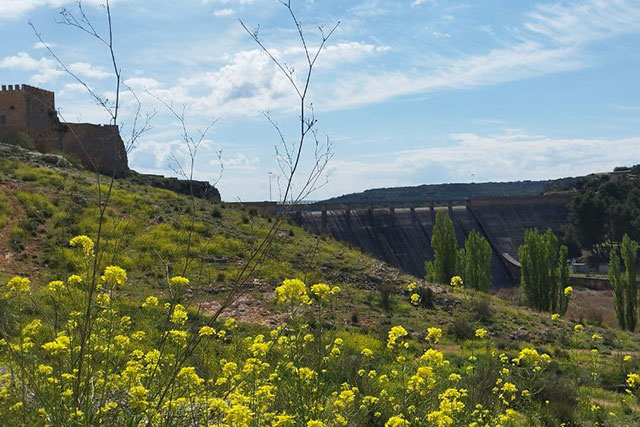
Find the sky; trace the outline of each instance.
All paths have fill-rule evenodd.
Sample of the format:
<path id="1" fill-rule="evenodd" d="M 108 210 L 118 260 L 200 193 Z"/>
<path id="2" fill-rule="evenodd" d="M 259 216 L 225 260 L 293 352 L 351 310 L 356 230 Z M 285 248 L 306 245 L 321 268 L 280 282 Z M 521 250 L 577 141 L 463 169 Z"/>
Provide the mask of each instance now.
<path id="1" fill-rule="evenodd" d="M 451 182 L 475 182 L 558 178 L 610 170 L 616 166 L 640 164 L 640 0 L 525 1 L 501 0 L 290 0 L 311 50 L 320 44 L 319 26 L 326 32 L 340 22 L 320 54 L 313 71 L 308 99 L 313 106 L 319 141 L 332 141 L 332 157 L 309 199 L 322 199 L 372 188 Z M 300 84 L 306 74 L 304 52 L 288 10 L 277 0 L 116 0 L 111 2 L 115 53 L 123 79 L 142 101 L 142 112 L 154 114 L 150 130 L 143 135 L 129 154 L 130 167 L 140 172 L 176 175 L 177 163 L 188 169 L 188 149 L 182 138 L 182 126 L 161 101 L 184 114 L 187 130 L 195 139 L 215 121 L 204 138 L 194 162 L 194 178 L 216 182 L 224 201 L 279 199 L 284 181 L 275 149 L 281 137 L 265 115 L 266 111 L 291 145 L 299 134 L 299 100 L 291 84 L 239 23 L 243 21 L 278 60 L 294 69 L 294 81 Z M 61 9 L 77 14 L 77 2 L 64 0 L 0 0 L 0 79 L 3 84 L 26 83 L 54 91 L 60 115 L 67 121 L 107 123 L 110 116 L 65 72 L 36 37 L 32 25 L 59 59 L 94 91 L 114 100 L 115 79 L 108 50 L 97 40 L 73 27 L 59 23 Z M 99 34 L 106 35 L 106 15 L 101 0 L 84 0 L 84 10 Z M 295 188 L 300 189 L 313 163 L 315 142 L 310 138 L 304 146 Z M 125 137 L 132 125 L 135 108 L 132 96 L 126 91 L 122 98 L 120 124 Z M 221 150 L 224 169 L 221 175 L 217 153 Z"/>

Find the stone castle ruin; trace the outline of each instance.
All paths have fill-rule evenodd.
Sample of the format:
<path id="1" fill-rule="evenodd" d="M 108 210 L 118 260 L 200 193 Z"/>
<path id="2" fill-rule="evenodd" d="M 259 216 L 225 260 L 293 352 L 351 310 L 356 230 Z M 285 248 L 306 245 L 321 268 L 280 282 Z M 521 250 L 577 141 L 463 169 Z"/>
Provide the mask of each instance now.
<path id="1" fill-rule="evenodd" d="M 76 157 L 86 169 L 118 178 L 129 177 L 133 183 L 148 185 L 198 197 L 219 201 L 220 197 L 218 190 L 206 181 L 191 181 L 157 175 L 140 174 L 129 169 L 126 148 L 120 136 L 118 126 L 83 123 L 64 123 L 59 120 L 55 106 L 55 98 L 53 92 L 24 84 L 18 85 L 2 85 L 0 91 L 0 142 L 8 143 L 19 140 L 25 136 L 33 141 L 34 148 L 43 153 L 67 154 Z"/>
<path id="2" fill-rule="evenodd" d="M 85 123 L 63 123 L 59 120 L 55 106 L 55 98 L 52 92 L 24 84 L 19 85 L 2 85 L 0 92 L 0 141 L 8 142 L 24 133 L 33 140 L 36 149 L 43 153 L 51 153 L 70 154 L 78 158 L 86 169 L 118 177 L 124 177 L 130 173 L 125 147 L 116 125 L 100 125 Z"/>

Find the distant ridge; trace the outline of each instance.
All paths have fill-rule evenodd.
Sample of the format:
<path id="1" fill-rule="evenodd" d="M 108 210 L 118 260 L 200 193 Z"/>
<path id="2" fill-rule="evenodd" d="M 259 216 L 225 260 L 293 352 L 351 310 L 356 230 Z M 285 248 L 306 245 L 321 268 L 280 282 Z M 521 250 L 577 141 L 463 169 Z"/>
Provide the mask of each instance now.
<path id="1" fill-rule="evenodd" d="M 572 190 L 584 177 L 564 178 L 551 180 L 499 182 L 429 184 L 414 186 L 370 189 L 362 192 L 343 195 L 326 200 L 326 202 L 344 203 L 348 202 L 387 201 L 412 201 L 447 200 L 463 200 L 471 198 L 490 197 L 534 196 L 552 192 Z"/>

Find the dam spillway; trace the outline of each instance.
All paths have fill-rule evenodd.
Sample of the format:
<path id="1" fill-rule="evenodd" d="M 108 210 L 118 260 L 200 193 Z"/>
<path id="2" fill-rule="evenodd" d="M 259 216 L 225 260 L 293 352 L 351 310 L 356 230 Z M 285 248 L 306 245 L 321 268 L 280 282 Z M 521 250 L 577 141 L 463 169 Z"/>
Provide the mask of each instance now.
<path id="1" fill-rule="evenodd" d="M 489 198 L 468 200 L 463 205 L 436 207 L 406 207 L 367 209 L 301 210 L 293 215 L 297 222 L 309 231 L 318 234 L 327 234 L 338 240 L 358 247 L 363 251 L 408 273 L 422 278 L 425 274 L 424 262 L 433 259 L 431 241 L 436 209 L 447 209 L 454 225 L 458 246 L 462 248 L 467 237 L 472 230 L 476 230 L 488 240 L 492 248 L 491 272 L 494 287 L 514 286 L 519 282 L 518 248 L 523 242 L 525 229 L 532 228 L 543 230 L 550 228 L 557 234 L 566 222 L 568 214 L 567 206 L 570 199 L 565 196 L 540 196 L 534 197 Z"/>

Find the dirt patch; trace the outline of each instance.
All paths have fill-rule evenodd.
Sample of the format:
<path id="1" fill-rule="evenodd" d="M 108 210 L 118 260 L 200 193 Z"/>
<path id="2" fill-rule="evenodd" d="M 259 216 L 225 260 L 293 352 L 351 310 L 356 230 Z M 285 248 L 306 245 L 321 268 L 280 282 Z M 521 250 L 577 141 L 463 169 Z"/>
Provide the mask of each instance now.
<path id="1" fill-rule="evenodd" d="M 283 316 L 270 311 L 265 301 L 250 295 L 243 295 L 221 314 L 221 319 L 232 317 L 238 321 L 248 323 L 259 324 L 273 328 L 283 323 Z M 221 306 L 221 301 L 216 301 L 210 300 L 208 301 L 202 301 L 198 303 L 204 313 L 208 315 L 214 314 Z M 265 298 L 269 298 L 265 294 Z"/>
<path id="2" fill-rule="evenodd" d="M 581 288 L 574 288 L 574 295 L 567 311 L 566 317 L 577 322 L 587 322 L 606 325 L 614 328 L 618 327 L 613 302 L 613 290 L 603 290 L 599 291 Z"/>
<path id="3" fill-rule="evenodd" d="M 606 325 L 610 327 L 617 327 L 617 323 L 613 303 L 613 290 L 596 290 L 574 287 L 573 297 L 569 304 L 568 310 L 565 316 L 568 319 L 577 322 L 589 322 L 589 323 Z M 494 292 L 495 295 L 517 306 L 521 297 L 521 292 L 519 287 L 513 287 L 500 289 Z"/>

